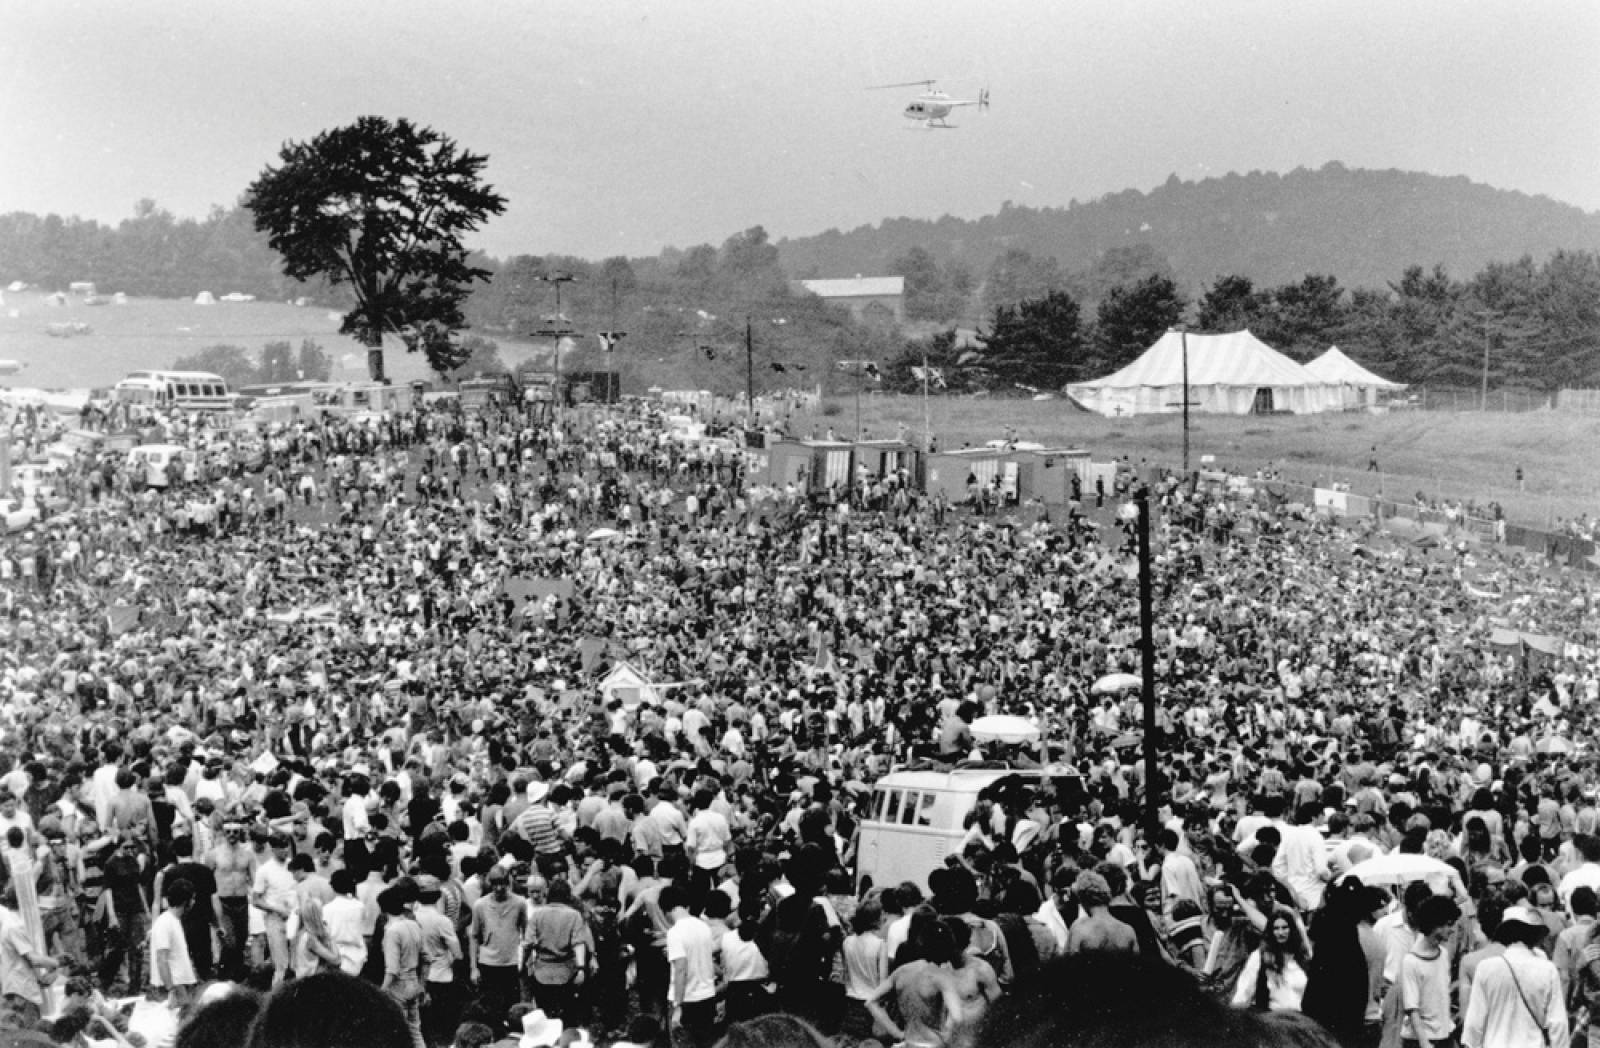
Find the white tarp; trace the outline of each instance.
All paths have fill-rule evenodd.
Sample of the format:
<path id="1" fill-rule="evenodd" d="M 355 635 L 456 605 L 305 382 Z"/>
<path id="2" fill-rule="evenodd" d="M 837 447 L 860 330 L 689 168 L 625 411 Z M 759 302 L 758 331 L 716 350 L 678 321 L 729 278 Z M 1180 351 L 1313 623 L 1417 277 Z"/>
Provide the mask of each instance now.
<path id="1" fill-rule="evenodd" d="M 1301 365 L 1263 343 L 1247 330 L 1218 335 L 1167 333 L 1134 362 L 1104 378 L 1068 386 L 1068 396 L 1087 409 L 1108 416 L 1179 412 L 1183 408 L 1185 359 L 1187 354 L 1188 388 L 1191 411 L 1220 414 L 1247 414 L 1267 411 L 1306 414 L 1341 409 L 1343 396 L 1338 385 L 1323 381 Z"/>

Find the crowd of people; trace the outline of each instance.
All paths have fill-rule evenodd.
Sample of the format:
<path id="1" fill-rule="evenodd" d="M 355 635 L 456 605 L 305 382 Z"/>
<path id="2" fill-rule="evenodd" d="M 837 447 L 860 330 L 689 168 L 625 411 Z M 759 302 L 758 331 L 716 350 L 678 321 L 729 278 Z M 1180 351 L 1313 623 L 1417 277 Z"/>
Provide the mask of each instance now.
<path id="1" fill-rule="evenodd" d="M 760 483 L 747 456 L 676 440 L 648 404 L 540 416 L 426 410 L 370 421 L 312 418 L 263 433 L 254 469 L 214 422 L 164 420 L 164 437 L 212 449 L 209 466 L 162 489 L 139 484 L 114 451 L 86 454 L 67 466 L 65 511 L 0 541 L 0 985 L 7 1023 L 74 1044 L 169 1036 L 181 1044 L 235 1043 L 340 1030 L 338 1001 L 411 1045 L 792 1043 L 800 1036 L 928 1048 L 1028 1041 L 1043 1020 L 1022 1008 L 1087 955 L 1140 957 L 1130 976 L 1260 1014 L 1304 1012 L 1346 1044 L 1565 1044 L 1571 1016 L 1600 994 L 1600 945 L 1591 944 L 1600 878 L 1600 765 L 1589 748 L 1600 689 L 1593 591 L 1581 575 L 1544 572 L 1493 547 L 1430 550 L 1281 506 L 1158 480 L 1154 559 L 1160 771 L 1150 783 L 1138 758 L 1138 694 L 1094 692 L 1097 679 L 1139 669 L 1138 601 L 1114 498 L 1012 518 L 929 500 L 902 474 L 822 495 Z M 947 768 L 976 757 L 1039 763 L 972 736 L 977 715 L 1019 713 L 1039 726 L 1048 762 L 1077 769 L 1070 789 L 1011 788 L 979 801 L 963 845 L 921 881 L 865 886 L 852 875 L 854 846 L 877 778 L 912 759 Z M 1564 637 L 1561 655 L 1488 647 L 1493 625 Z M 607 696 L 599 675 L 622 660 L 649 670 L 651 687 Z M 15 447 L 42 446 L 52 419 L 29 411 L 6 417 Z"/>

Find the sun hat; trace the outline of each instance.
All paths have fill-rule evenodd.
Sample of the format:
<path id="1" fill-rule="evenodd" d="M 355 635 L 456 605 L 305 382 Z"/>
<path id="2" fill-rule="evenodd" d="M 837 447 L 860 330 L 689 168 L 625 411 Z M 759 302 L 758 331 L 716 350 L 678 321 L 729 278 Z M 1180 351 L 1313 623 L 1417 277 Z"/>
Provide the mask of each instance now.
<path id="1" fill-rule="evenodd" d="M 536 1009 L 525 1014 L 522 1019 L 522 1034 L 517 1043 L 519 1048 L 555 1048 L 561 1037 L 564 1027 L 561 1020 L 547 1015 L 542 1009 Z"/>

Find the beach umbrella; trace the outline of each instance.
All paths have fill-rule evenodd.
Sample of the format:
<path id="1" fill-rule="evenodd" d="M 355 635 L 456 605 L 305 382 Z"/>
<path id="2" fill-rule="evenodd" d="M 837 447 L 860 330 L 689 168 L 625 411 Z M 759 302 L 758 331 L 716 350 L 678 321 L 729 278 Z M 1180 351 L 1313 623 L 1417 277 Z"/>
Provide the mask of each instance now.
<path id="1" fill-rule="evenodd" d="M 1137 689 L 1142 686 L 1142 680 L 1139 676 L 1129 673 L 1111 673 L 1098 679 L 1091 688 L 1092 693 L 1098 695 L 1117 694 Z"/>
<path id="2" fill-rule="evenodd" d="M 1395 886 L 1418 881 L 1426 881 L 1437 888 L 1447 885 L 1458 875 L 1452 867 L 1440 860 L 1421 854 L 1412 854 L 1396 852 L 1357 863 L 1344 874 L 1344 878 L 1356 878 L 1365 886 Z"/>
<path id="3" fill-rule="evenodd" d="M 971 731 L 975 739 L 986 742 L 993 741 L 1007 743 L 1024 743 L 1036 741 L 1040 734 L 1039 728 L 1025 718 L 1018 715 L 985 715 L 975 719 L 971 725 Z"/>

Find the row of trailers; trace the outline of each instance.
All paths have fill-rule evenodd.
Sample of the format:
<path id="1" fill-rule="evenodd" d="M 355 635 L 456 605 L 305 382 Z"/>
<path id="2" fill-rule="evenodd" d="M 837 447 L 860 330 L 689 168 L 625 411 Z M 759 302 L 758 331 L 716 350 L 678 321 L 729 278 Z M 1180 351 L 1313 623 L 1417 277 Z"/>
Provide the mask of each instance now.
<path id="1" fill-rule="evenodd" d="M 904 475 L 916 489 L 958 504 L 969 497 L 973 484 L 985 489 L 997 489 L 1006 503 L 1064 504 L 1073 497 L 1075 489 L 1092 492 L 1096 467 L 1085 450 L 1045 447 L 1033 444 L 1005 444 L 929 452 L 910 442 L 897 440 L 775 440 L 760 448 L 749 448 L 748 481 L 753 486 L 794 487 L 817 499 L 836 496 L 863 482 Z"/>

